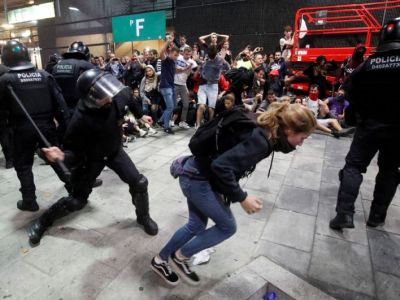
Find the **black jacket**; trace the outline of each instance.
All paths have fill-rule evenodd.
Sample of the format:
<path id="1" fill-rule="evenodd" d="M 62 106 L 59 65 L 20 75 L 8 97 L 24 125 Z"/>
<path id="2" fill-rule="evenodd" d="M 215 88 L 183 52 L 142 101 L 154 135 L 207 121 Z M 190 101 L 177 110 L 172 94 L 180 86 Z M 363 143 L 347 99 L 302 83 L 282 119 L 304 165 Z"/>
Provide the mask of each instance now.
<path id="1" fill-rule="evenodd" d="M 386 52 L 373 54 L 362 64 L 355 70 L 351 74 L 343 85 L 347 93 L 347 98 L 354 110 L 360 114 L 362 120 L 372 119 L 384 124 L 389 124 L 400 125 L 400 120 L 399 116 L 400 108 L 399 93 L 398 93 L 400 73 L 400 49 Z M 346 109 L 346 116 L 349 109 Z"/>
<path id="2" fill-rule="evenodd" d="M 13 98 L 7 86 L 11 86 L 32 118 L 38 125 L 43 124 L 54 123 L 54 117 L 59 123 L 61 132 L 65 131 L 69 120 L 68 110 L 62 95 L 60 89 L 52 76 L 45 71 L 32 68 L 31 69 L 16 71 L 11 70 L 7 73 L 0 77 L 0 101 L 10 113 L 10 121 L 15 125 L 26 124 L 28 121 L 25 115 L 17 103 Z"/>
<path id="3" fill-rule="evenodd" d="M 242 142 L 225 152 L 211 162 L 197 157 L 195 159 L 201 173 L 207 178 L 214 190 L 222 194 L 227 197 L 228 201 L 233 202 L 241 202 L 247 197 L 247 193 L 243 191 L 239 184 L 240 179 L 254 170 L 257 163 L 270 155 L 274 148 L 272 142 L 268 139 L 266 130 L 258 127 L 241 135 Z"/>
<path id="4" fill-rule="evenodd" d="M 52 74 L 56 80 L 61 89 L 66 102 L 70 110 L 74 110 L 79 100 L 79 95 L 78 91 L 76 87 L 77 80 L 82 73 L 90 69 L 96 68 L 95 66 L 86 60 L 74 58 L 67 58 L 59 61 L 52 69 Z"/>
<path id="5" fill-rule="evenodd" d="M 137 102 L 133 100 L 132 94 L 130 88 L 126 88 L 114 97 L 110 107 L 106 108 L 92 109 L 87 108 L 81 99 L 79 102 L 66 133 L 64 140 L 64 147 L 67 163 L 72 166 L 76 159 L 83 159 L 91 161 L 110 159 L 119 152 L 122 142 L 122 131 L 121 126 L 125 113 L 129 110 L 134 114 L 136 118 L 141 118 L 143 114 L 140 106 Z"/>

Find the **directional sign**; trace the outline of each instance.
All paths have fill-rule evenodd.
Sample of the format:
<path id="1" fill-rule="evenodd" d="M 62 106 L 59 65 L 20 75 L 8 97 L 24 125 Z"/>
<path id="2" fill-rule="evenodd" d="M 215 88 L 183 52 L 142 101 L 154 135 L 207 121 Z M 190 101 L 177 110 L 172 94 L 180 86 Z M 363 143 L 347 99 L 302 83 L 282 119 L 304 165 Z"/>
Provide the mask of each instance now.
<path id="1" fill-rule="evenodd" d="M 164 11 L 158 11 L 149 13 L 137 14 L 112 18 L 112 24 L 113 38 L 114 42 L 140 41 L 161 39 L 165 37 L 166 27 L 166 17 Z"/>

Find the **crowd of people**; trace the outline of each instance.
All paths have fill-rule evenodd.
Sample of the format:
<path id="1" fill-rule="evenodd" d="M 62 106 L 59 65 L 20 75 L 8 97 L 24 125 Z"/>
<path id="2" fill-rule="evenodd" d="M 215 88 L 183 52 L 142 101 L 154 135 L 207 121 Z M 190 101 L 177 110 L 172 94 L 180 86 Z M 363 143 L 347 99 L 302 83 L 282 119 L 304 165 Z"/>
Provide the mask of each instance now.
<path id="1" fill-rule="evenodd" d="M 152 117 L 154 125 L 150 127 L 128 115 L 123 128 L 124 140 L 129 141 L 137 137 L 144 137 L 158 134 L 157 128 L 163 128 L 166 134 L 174 134 L 174 127 L 185 129 L 196 128 L 206 121 L 212 119 L 216 113 L 224 109 L 225 98 L 234 99 L 234 105 L 244 105 L 247 110 L 256 113 L 266 111 L 270 103 L 277 101 L 287 101 L 291 103 L 300 103 L 310 108 L 318 120 L 318 129 L 337 138 L 353 133 L 353 128 L 345 128 L 344 111 L 348 103 L 340 91 L 328 89 L 328 83 L 325 77 L 330 66 L 325 57 L 319 56 L 315 63 L 302 72 L 293 71 L 290 60 L 293 43 L 293 34 L 291 26 L 285 26 L 284 35 L 278 42 L 276 52 L 266 53 L 262 47 L 252 47 L 248 45 L 235 56 L 230 49 L 229 35 L 213 33 L 199 37 L 193 45 L 188 45 L 186 36 L 182 34 L 176 37 L 174 32 L 169 33 L 161 50 L 146 48 L 142 51 L 134 50 L 131 56 L 118 57 L 110 50 L 103 56 L 90 56 L 90 62 L 99 69 L 109 72 L 124 84 L 132 89 L 135 99 L 141 103 L 144 113 Z M 290 88 L 292 83 L 298 79 L 309 82 L 309 94 L 299 94 Z M 349 64 L 345 64 L 336 70 L 338 81 L 342 82 L 348 74 Z M 366 47 L 357 46 L 357 59 L 350 60 L 350 64 L 361 63 Z M 53 57 L 46 68 L 50 73 L 56 61 Z"/>

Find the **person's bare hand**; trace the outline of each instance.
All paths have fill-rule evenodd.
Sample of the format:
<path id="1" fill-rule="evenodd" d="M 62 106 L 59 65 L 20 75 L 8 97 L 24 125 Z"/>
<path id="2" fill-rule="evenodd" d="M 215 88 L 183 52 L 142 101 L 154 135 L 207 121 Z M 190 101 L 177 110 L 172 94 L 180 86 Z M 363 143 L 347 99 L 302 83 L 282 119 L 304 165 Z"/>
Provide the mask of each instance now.
<path id="1" fill-rule="evenodd" d="M 153 122 L 152 118 L 150 117 L 151 116 L 143 115 L 141 119 L 146 123 L 147 123 L 151 125 Z"/>
<path id="2" fill-rule="evenodd" d="M 63 161 L 65 157 L 64 153 L 62 152 L 60 148 L 56 147 L 51 147 L 49 148 L 43 148 L 41 149 L 46 158 L 49 162 Z"/>
<path id="3" fill-rule="evenodd" d="M 254 196 L 247 196 L 245 200 L 240 203 L 242 207 L 246 212 L 246 213 L 251 214 L 258 212 L 262 209 L 262 202 L 258 197 Z"/>

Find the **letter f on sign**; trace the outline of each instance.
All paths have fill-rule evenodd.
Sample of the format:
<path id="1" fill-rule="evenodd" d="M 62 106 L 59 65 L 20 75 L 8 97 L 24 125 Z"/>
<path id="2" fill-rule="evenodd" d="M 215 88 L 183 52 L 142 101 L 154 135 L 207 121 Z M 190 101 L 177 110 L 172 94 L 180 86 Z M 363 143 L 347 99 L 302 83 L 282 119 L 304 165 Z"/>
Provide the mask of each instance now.
<path id="1" fill-rule="evenodd" d="M 143 19 L 137 19 L 136 22 L 136 36 L 140 36 L 140 30 L 144 28 L 144 26 L 139 23 L 142 23 L 146 20 L 142 18 Z"/>

